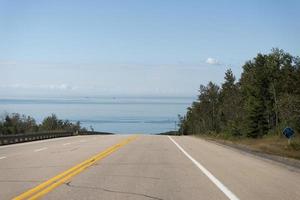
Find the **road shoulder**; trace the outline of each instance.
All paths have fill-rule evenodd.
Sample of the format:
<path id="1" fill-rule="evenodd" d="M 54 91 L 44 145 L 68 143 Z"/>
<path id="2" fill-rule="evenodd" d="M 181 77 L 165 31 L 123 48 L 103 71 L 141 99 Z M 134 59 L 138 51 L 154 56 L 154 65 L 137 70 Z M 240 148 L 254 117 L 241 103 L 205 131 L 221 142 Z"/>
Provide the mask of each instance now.
<path id="1" fill-rule="evenodd" d="M 260 151 L 241 144 L 232 143 L 228 141 L 214 139 L 212 138 L 205 138 L 194 136 L 193 135 L 194 138 L 201 139 L 205 140 L 205 141 L 209 142 L 237 151 L 241 153 L 247 154 L 266 161 L 271 162 L 275 164 L 283 166 L 289 169 L 289 170 L 296 171 L 300 172 L 300 160 L 295 159 L 276 155 L 274 155 L 266 153 Z"/>

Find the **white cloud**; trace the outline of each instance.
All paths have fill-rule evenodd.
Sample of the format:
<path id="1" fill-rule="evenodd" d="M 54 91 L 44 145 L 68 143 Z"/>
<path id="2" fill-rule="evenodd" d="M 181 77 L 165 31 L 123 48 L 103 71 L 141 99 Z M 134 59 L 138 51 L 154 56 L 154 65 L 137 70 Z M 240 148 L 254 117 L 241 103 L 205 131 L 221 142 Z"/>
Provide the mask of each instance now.
<path id="1" fill-rule="evenodd" d="M 60 84 L 58 85 L 40 85 L 40 88 L 45 89 L 60 90 L 72 90 L 76 88 L 66 84 Z"/>
<path id="2" fill-rule="evenodd" d="M 0 88 L 4 88 L 19 89 L 38 89 L 55 90 L 75 90 L 76 88 L 76 87 L 65 84 L 32 84 L 13 84 L 9 85 L 0 85 Z"/>
<path id="3" fill-rule="evenodd" d="M 212 65 L 220 65 L 220 63 L 217 59 L 209 57 L 208 59 L 207 57 L 206 63 Z"/>

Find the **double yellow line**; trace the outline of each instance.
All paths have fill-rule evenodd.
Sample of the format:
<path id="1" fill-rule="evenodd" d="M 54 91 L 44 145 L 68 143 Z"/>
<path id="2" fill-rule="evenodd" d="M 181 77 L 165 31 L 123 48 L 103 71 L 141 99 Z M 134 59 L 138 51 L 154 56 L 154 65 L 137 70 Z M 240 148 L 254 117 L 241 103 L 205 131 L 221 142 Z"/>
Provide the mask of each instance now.
<path id="1" fill-rule="evenodd" d="M 33 188 L 21 194 L 13 199 L 14 200 L 19 200 L 30 199 L 28 200 L 38 199 L 45 195 L 54 189 L 62 184 L 66 183 L 69 180 L 92 165 L 96 162 L 104 158 L 109 155 L 123 146 L 136 139 L 138 137 L 136 136 L 131 136 L 117 144 L 94 156 L 71 168 L 65 171 Z"/>

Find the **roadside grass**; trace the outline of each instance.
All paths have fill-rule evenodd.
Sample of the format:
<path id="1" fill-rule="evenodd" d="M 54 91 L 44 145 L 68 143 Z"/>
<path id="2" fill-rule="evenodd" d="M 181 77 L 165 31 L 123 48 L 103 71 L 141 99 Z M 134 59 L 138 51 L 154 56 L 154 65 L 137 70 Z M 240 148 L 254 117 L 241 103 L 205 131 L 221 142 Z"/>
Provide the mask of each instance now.
<path id="1" fill-rule="evenodd" d="M 209 140 L 214 140 L 214 141 L 235 146 L 237 146 L 255 151 L 256 151 L 269 154 L 292 158 L 300 160 L 300 138 L 299 134 L 296 134 L 296 136 L 292 138 L 291 142 L 292 143 L 288 144 L 288 141 L 284 136 L 272 134 L 266 135 L 265 137 L 256 139 L 251 138 L 237 137 L 233 137 L 229 136 L 226 134 L 217 134 L 211 133 L 213 134 L 207 134 L 195 135 Z"/>

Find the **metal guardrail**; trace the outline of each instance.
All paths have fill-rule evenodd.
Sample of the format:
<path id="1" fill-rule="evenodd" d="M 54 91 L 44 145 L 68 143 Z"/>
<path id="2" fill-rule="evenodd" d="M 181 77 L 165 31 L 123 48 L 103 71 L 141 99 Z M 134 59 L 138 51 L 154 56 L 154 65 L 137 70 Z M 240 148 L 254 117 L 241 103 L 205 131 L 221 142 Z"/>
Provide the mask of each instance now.
<path id="1" fill-rule="evenodd" d="M 10 135 L 6 135 L 0 136 L 0 145 L 4 145 L 17 143 L 33 141 L 38 140 L 49 139 L 53 138 L 62 137 L 72 136 L 76 135 L 76 133 L 70 132 L 46 132 L 42 133 L 32 133 L 26 134 Z M 77 134 L 78 136 L 78 133 Z"/>
<path id="2" fill-rule="evenodd" d="M 77 134 L 82 135 L 112 135 L 115 133 L 104 132 L 90 131 L 83 131 L 85 132 L 80 132 Z"/>
<path id="3" fill-rule="evenodd" d="M 90 131 L 78 132 L 62 131 L 58 132 L 56 131 L 52 131 L 54 132 L 41 132 L 31 133 L 12 135 L 0 135 L 0 145 L 5 145 L 19 143 L 32 141 L 48 139 L 62 137 L 74 136 L 79 135 L 92 135 L 103 134 L 101 135 L 107 134 L 111 134 L 113 133 L 101 132 L 94 132 Z"/>

